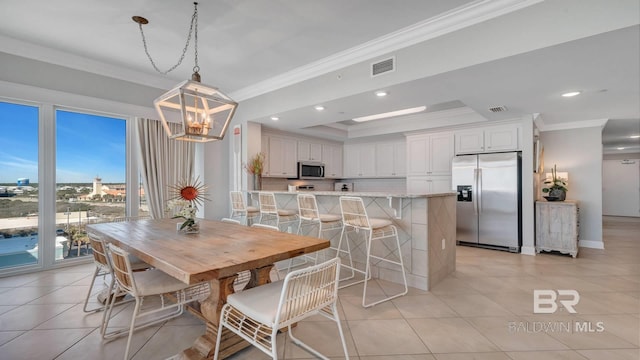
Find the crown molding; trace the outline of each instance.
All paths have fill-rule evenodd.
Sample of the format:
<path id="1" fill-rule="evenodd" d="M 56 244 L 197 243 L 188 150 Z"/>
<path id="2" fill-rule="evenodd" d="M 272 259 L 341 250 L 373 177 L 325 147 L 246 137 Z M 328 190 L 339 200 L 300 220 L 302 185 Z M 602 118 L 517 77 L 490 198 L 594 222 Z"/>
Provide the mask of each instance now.
<path id="1" fill-rule="evenodd" d="M 167 89 L 175 87 L 176 81 L 171 79 L 145 73 L 91 59 L 35 44 L 22 41 L 2 35 L 0 35 L 0 48 L 2 52 L 35 60 L 49 63 L 73 69 L 87 72 L 121 80 L 141 84 L 160 89 Z"/>
<path id="2" fill-rule="evenodd" d="M 582 128 L 597 127 L 605 128 L 604 127 L 609 119 L 598 119 L 577 121 L 550 125 L 545 124 L 542 119 L 538 117 L 539 121 L 536 121 L 536 125 L 541 132 L 551 131 L 566 130 Z"/>
<path id="3" fill-rule="evenodd" d="M 43 104 L 54 104 L 62 107 L 91 112 L 98 112 L 111 116 L 127 117 L 132 116 L 145 117 L 154 119 L 158 117 L 155 110 L 151 105 L 148 107 L 97 98 L 79 94 L 74 94 L 61 91 L 14 83 L 0 80 L 0 101 L 17 101 L 21 103 L 27 103 L 36 106 Z"/>
<path id="4" fill-rule="evenodd" d="M 544 0 L 479 0 L 446 12 L 354 47 L 317 61 L 308 64 L 233 92 L 229 95 L 237 101 L 242 101 L 280 89 L 352 65 L 404 48 L 474 25 L 541 2 Z"/>

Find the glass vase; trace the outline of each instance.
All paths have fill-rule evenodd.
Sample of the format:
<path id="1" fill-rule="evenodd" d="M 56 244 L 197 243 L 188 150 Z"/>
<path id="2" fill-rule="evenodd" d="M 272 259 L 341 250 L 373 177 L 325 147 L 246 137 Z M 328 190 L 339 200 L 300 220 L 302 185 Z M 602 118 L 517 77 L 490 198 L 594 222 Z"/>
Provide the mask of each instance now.
<path id="1" fill-rule="evenodd" d="M 260 175 L 254 174 L 253 179 L 253 186 L 254 190 L 262 190 L 262 176 Z"/>
<path id="2" fill-rule="evenodd" d="M 199 233 L 199 224 L 196 220 L 192 225 L 188 225 L 184 227 L 181 226 L 185 223 L 184 222 L 178 223 L 176 225 L 176 229 L 178 233 L 189 234 Z"/>

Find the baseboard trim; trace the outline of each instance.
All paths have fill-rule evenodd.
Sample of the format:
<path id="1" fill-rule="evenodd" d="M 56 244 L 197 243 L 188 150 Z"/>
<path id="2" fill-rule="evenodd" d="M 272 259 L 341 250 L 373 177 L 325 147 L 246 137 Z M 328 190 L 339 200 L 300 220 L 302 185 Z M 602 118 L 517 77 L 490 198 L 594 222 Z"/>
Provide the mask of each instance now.
<path id="1" fill-rule="evenodd" d="M 535 247 L 531 247 L 523 246 L 521 248 L 521 254 L 526 255 L 530 255 L 535 256 L 536 254 L 536 252 Z"/>
<path id="2" fill-rule="evenodd" d="M 604 249 L 604 243 L 601 241 L 581 240 L 579 240 L 579 244 L 578 242 L 579 247 L 589 248 L 598 249 Z"/>

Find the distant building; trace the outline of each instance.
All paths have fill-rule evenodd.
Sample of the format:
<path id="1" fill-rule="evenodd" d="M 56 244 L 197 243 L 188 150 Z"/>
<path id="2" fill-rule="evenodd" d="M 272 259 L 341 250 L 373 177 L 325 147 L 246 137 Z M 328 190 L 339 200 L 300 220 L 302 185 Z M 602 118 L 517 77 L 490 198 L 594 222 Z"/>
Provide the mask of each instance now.
<path id="1" fill-rule="evenodd" d="M 28 186 L 29 184 L 29 179 L 27 178 L 20 178 L 18 179 L 17 180 L 17 186 L 19 187 L 24 186 Z"/>
<path id="2" fill-rule="evenodd" d="M 126 197 L 126 184 L 112 184 L 111 186 L 103 185 L 101 177 L 96 177 L 93 181 L 93 186 L 92 190 L 89 194 L 77 196 L 79 200 L 92 200 L 95 195 L 99 195 L 104 198 L 107 194 L 118 200 L 124 200 Z M 145 193 L 141 187 L 140 192 L 140 196 L 143 197 Z"/>

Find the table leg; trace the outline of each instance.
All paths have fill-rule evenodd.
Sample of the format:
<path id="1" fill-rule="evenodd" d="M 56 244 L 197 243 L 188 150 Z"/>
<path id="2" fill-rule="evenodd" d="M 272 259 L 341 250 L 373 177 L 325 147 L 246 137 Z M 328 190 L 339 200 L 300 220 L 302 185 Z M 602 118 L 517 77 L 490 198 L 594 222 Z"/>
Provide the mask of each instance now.
<path id="1" fill-rule="evenodd" d="M 200 336 L 194 343 L 191 348 L 184 350 L 180 357 L 181 359 L 196 360 L 213 359 L 221 310 L 226 301 L 227 297 L 234 292 L 233 283 L 237 275 L 234 275 L 229 277 L 225 278 L 211 280 L 211 292 L 209 297 L 201 303 L 201 311 L 203 316 L 206 320 L 206 327 L 205 334 Z M 239 337 L 225 329 L 222 335 L 221 341 L 220 358 L 223 359 L 251 345 Z M 269 265 L 264 267 L 251 270 L 251 278 L 245 289 L 268 283 L 270 282 L 270 272 L 274 265 Z"/>

